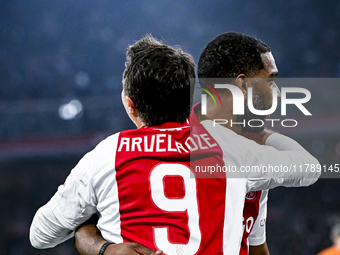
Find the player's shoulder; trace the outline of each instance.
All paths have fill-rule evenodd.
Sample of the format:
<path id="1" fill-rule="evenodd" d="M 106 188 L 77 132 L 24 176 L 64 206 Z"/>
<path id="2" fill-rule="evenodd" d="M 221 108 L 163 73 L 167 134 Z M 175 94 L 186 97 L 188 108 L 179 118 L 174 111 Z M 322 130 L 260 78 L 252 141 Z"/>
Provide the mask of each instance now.
<path id="1" fill-rule="evenodd" d="M 211 120 L 205 120 L 201 122 L 201 123 L 208 132 L 213 136 L 218 137 L 222 137 L 233 142 L 237 142 L 233 145 L 247 146 L 250 147 L 248 146 L 254 147 L 251 145 L 259 145 L 252 140 L 251 140 L 237 133 L 229 128 L 223 126 Z"/>
<path id="2" fill-rule="evenodd" d="M 235 132 L 215 122 L 211 120 L 204 120 L 199 123 L 204 126 L 205 129 L 211 133 L 214 133 L 223 135 L 227 135 L 232 136 L 237 135 Z"/>
<path id="3" fill-rule="evenodd" d="M 107 137 L 98 143 L 94 149 L 88 153 L 87 152 L 87 156 L 93 164 L 94 166 L 98 165 L 98 162 L 105 162 L 109 163 L 116 158 L 113 156 L 116 150 L 118 142 L 120 132 L 114 134 Z"/>
<path id="4" fill-rule="evenodd" d="M 108 154 L 112 155 L 113 152 L 117 150 L 118 145 L 120 142 L 122 138 L 131 137 L 137 137 L 148 134 L 149 133 L 153 131 L 150 129 L 144 128 L 146 129 L 130 129 L 118 132 L 107 137 L 97 144 L 93 151 L 94 151 L 94 156 L 106 157 L 104 156 Z"/>
<path id="5" fill-rule="evenodd" d="M 86 175 L 88 175 L 90 179 L 94 182 L 99 182 L 101 179 L 110 174 L 114 174 L 115 170 L 116 152 L 120 131 L 107 137 L 98 143 L 94 149 L 86 154 L 83 158 L 85 158 L 88 165 L 87 170 L 88 168 Z"/>
<path id="6" fill-rule="evenodd" d="M 111 135 L 107 137 L 98 143 L 94 150 L 99 151 L 104 150 L 108 150 L 106 149 L 114 147 L 116 146 L 118 142 L 119 136 L 121 132 L 117 132 L 117 133 Z"/>
<path id="7" fill-rule="evenodd" d="M 222 148 L 225 147 L 229 147 L 230 143 L 234 143 L 235 146 L 235 140 L 238 140 L 238 134 L 237 134 L 233 131 L 210 120 L 205 120 L 201 122 L 201 124 L 206 131 L 213 137 L 215 141 L 217 141 Z"/>
<path id="8" fill-rule="evenodd" d="M 222 149 L 225 150 L 234 155 L 241 156 L 244 158 L 249 158 L 250 155 L 257 157 L 257 152 L 260 145 L 253 141 L 245 137 L 226 127 L 220 125 L 210 120 L 206 120 L 201 122 L 204 127 L 210 134 L 219 144 Z"/>

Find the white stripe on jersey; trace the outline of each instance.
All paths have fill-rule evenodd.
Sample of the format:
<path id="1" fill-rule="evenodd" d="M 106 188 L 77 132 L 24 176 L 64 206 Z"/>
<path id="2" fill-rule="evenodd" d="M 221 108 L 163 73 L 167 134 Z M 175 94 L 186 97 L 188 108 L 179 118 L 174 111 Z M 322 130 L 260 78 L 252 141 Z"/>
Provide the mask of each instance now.
<path id="1" fill-rule="evenodd" d="M 232 254 L 238 255 L 240 251 L 241 240 L 243 235 L 242 230 L 242 224 L 237 224 L 242 222 L 243 210 L 246 192 L 246 178 L 227 178 L 226 192 L 225 213 L 225 219 L 223 231 L 223 254 L 234 255 Z"/>

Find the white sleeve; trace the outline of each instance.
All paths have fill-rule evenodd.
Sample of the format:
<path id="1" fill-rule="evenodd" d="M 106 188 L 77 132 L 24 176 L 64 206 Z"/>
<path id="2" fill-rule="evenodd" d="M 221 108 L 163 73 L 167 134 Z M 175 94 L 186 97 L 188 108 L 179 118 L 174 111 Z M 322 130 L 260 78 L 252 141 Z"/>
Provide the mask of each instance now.
<path id="1" fill-rule="evenodd" d="M 259 211 L 258 216 L 251 231 L 251 232 L 248 237 L 248 242 L 250 246 L 257 246 L 263 244 L 266 240 L 266 226 L 267 210 L 268 190 L 263 190 L 261 194 L 259 207 Z"/>
<path id="2" fill-rule="evenodd" d="M 91 217 L 91 215 L 97 212 L 97 198 L 98 188 L 94 186 L 108 173 L 107 169 L 114 171 L 114 160 L 106 155 L 116 149 L 109 146 L 111 145 L 110 139 L 106 139 L 98 145 L 95 149 L 84 156 L 68 176 L 64 185 L 59 186 L 58 190 L 48 203 L 41 207 L 34 216 L 30 229 L 30 240 L 33 247 L 40 249 L 51 248 L 73 237 L 75 229 L 84 222 Z"/>
<path id="3" fill-rule="evenodd" d="M 293 187 L 307 186 L 311 185 L 317 181 L 321 174 L 321 171 L 311 171 L 307 169 L 307 165 L 315 165 L 319 164 L 318 160 L 315 158 L 299 144 L 289 137 L 276 133 L 274 133 L 267 138 L 266 145 L 262 145 L 262 148 L 265 148 L 265 152 L 261 151 L 261 153 L 268 153 L 267 166 L 283 166 L 290 171 L 285 172 L 281 171 L 278 173 L 266 173 L 262 176 L 258 178 L 249 178 L 248 183 L 248 187 L 250 190 L 269 189 L 274 188 L 278 186 Z"/>
<path id="4" fill-rule="evenodd" d="M 235 133 L 234 131 L 209 121 L 201 122 L 223 151 L 223 159 L 226 165 L 231 165 L 237 167 L 237 173 L 227 173 L 227 177 L 247 178 L 247 192 L 274 188 L 278 186 L 293 187 L 308 186 L 314 183 L 322 173 L 315 171 L 305 171 L 306 164 L 319 164 L 318 160 L 309 153 L 300 145 L 292 139 L 280 134 L 273 134 L 268 137 L 266 145 L 260 145 L 255 142 Z M 263 171 L 264 167 L 282 167 L 290 171 L 279 171 L 277 172 Z M 257 171 L 246 172 L 244 167 L 261 169 Z M 300 172 L 300 166 L 302 167 Z"/>

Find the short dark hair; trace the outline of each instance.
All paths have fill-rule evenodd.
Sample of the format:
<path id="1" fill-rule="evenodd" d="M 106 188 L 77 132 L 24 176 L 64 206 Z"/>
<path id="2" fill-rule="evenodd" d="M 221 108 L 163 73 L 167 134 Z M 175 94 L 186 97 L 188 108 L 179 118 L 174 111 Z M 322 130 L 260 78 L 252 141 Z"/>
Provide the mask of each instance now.
<path id="1" fill-rule="evenodd" d="M 147 35 L 130 46 L 127 51 L 127 60 L 125 64 L 126 68 L 123 75 L 123 81 L 124 93 L 130 97 L 139 112 L 142 122 L 149 126 L 153 126 L 162 124 L 166 122 L 185 122 L 189 116 L 193 100 L 195 69 L 195 65 L 192 56 L 184 52 L 178 47 L 173 47 L 166 45 L 149 35 Z"/>
<path id="2" fill-rule="evenodd" d="M 216 37 L 207 44 L 200 56 L 198 64 L 198 78 L 235 78 L 240 74 L 244 74 L 248 76 L 253 75 L 265 67 L 261 57 L 261 53 L 271 52 L 270 47 L 263 42 L 251 36 L 240 33 L 232 32 L 224 33 Z"/>

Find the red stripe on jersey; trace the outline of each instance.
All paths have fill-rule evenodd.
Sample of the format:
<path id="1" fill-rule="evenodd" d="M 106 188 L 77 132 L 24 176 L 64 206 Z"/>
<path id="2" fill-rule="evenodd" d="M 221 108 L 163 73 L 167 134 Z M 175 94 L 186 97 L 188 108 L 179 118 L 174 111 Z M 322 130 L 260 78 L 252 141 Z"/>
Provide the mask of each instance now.
<path id="1" fill-rule="evenodd" d="M 121 234 L 124 242 L 137 242 L 152 249 L 161 249 L 166 252 L 168 246 L 173 254 L 223 254 L 223 232 L 225 204 L 226 178 L 203 178 L 190 169 L 190 154 L 188 146 L 190 137 L 190 128 L 176 123 L 167 123 L 167 126 L 140 129 L 121 132 L 119 138 L 116 156 L 116 176 L 120 208 Z M 221 149 L 217 146 L 208 154 L 199 150 L 194 153 L 198 158 L 195 163 L 203 165 L 206 161 L 210 164 L 223 164 Z M 208 132 L 198 123 L 190 125 L 196 132 Z M 208 162 L 204 155 L 209 155 Z M 190 173 L 197 178 L 190 177 Z"/>
<path id="2" fill-rule="evenodd" d="M 260 203 L 261 191 L 254 191 L 252 192 L 248 192 L 245 199 L 245 204 L 243 212 L 243 219 L 244 231 L 241 244 L 240 255 L 248 255 L 248 243 L 247 239 L 252 230 L 259 213 L 259 207 Z"/>

